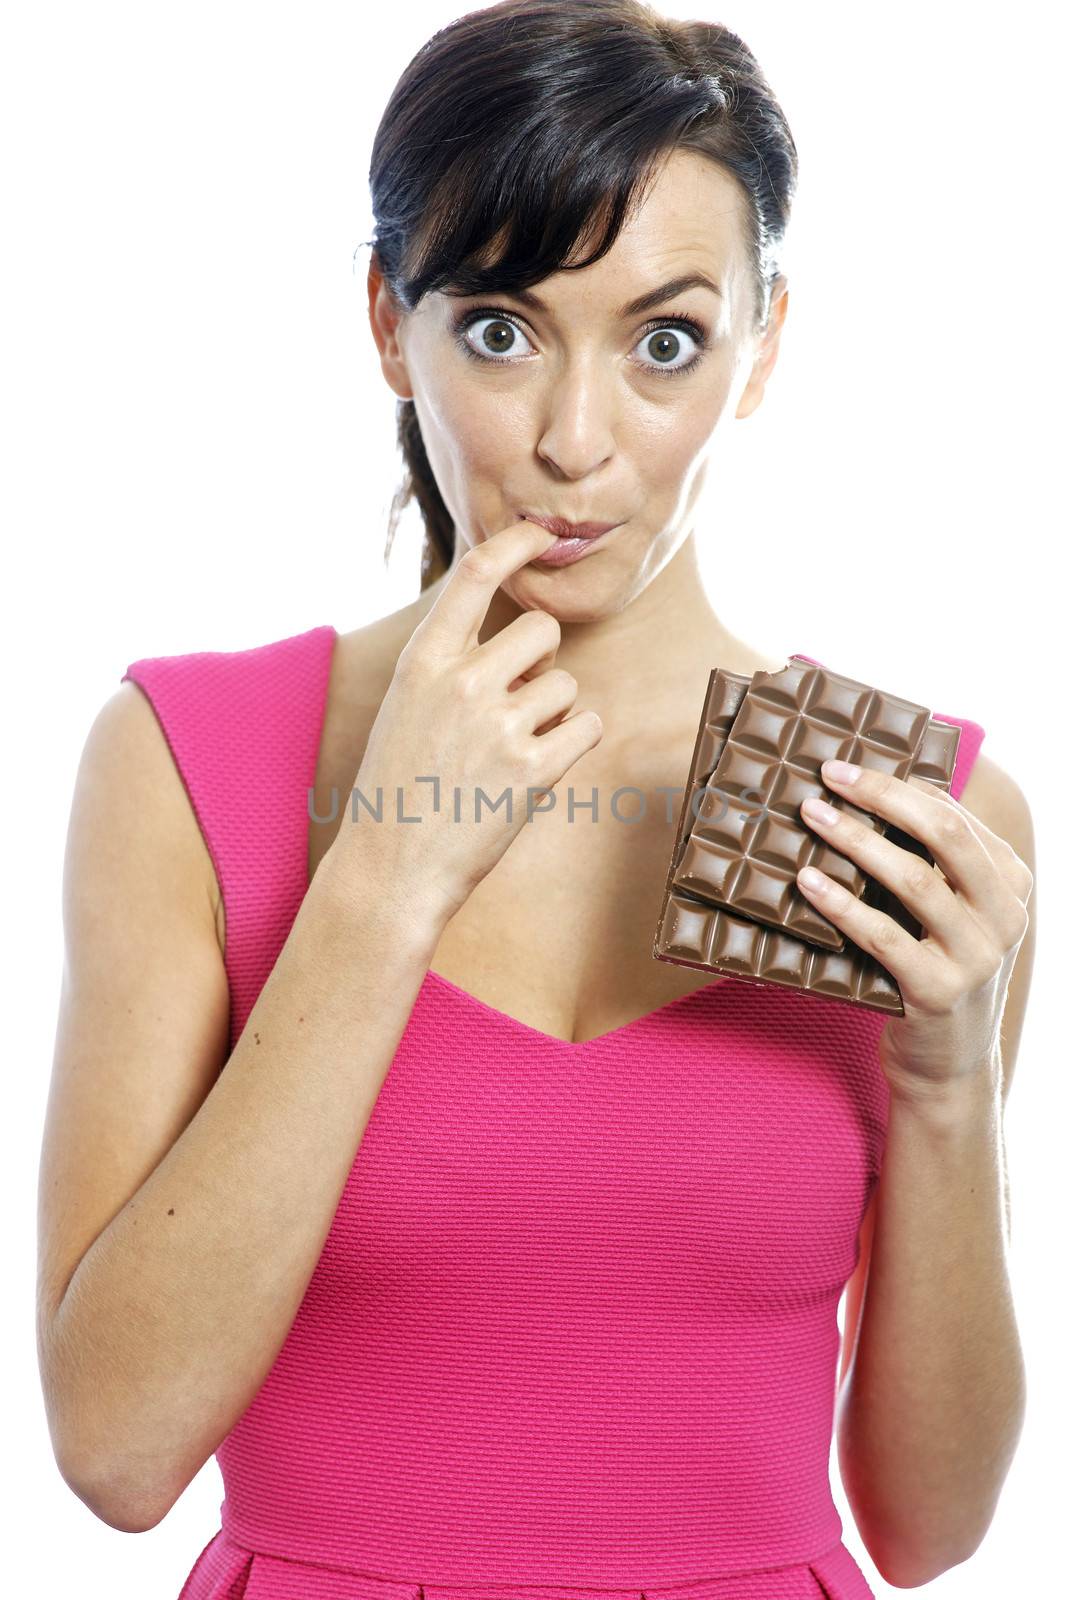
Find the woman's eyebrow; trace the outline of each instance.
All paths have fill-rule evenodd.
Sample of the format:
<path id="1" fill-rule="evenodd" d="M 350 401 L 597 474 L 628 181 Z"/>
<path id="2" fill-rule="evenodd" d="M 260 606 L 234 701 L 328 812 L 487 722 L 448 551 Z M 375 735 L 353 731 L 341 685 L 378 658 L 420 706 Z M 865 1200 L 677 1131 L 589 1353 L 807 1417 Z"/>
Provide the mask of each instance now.
<path id="1" fill-rule="evenodd" d="M 630 319 L 691 288 L 704 287 L 722 299 L 721 290 L 715 282 L 700 271 L 680 275 L 643 294 L 617 310 L 616 314 L 619 319 Z M 516 288 L 498 291 L 540 312 L 549 312 L 550 309 L 542 299 L 529 289 Z"/>
<path id="2" fill-rule="evenodd" d="M 664 301 L 695 287 L 705 287 L 721 299 L 721 291 L 717 284 L 702 272 L 696 271 L 669 280 L 657 288 L 642 295 L 619 309 L 616 314 L 619 318 L 626 319 L 639 315 Z"/>

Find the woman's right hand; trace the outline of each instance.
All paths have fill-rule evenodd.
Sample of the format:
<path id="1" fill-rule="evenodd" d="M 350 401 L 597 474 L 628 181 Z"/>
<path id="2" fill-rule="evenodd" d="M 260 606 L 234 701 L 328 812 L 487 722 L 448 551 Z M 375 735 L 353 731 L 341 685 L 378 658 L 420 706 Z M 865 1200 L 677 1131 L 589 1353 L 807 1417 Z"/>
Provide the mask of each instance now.
<path id="1" fill-rule="evenodd" d="M 560 622 L 544 610 L 527 610 L 483 644 L 477 639 L 494 593 L 503 580 L 550 547 L 556 537 L 537 524 L 522 519 L 463 553 L 435 602 L 405 645 L 372 727 L 354 785 L 364 799 L 350 797 L 341 828 L 329 851 L 344 856 L 346 840 L 358 830 L 373 830 L 376 852 L 384 851 L 386 882 L 431 909 L 444 925 L 505 852 L 540 801 L 579 757 L 600 743 L 603 723 L 592 709 L 567 717 L 579 690 L 572 674 L 552 666 L 561 637 Z"/>

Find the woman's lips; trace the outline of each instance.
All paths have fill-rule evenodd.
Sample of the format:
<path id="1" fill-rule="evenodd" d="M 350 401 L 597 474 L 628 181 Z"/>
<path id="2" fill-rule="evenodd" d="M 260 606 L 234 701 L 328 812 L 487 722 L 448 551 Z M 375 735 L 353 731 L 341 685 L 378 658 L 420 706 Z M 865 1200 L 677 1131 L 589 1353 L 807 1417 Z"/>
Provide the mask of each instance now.
<path id="1" fill-rule="evenodd" d="M 520 519 L 533 521 L 562 538 L 593 538 L 611 530 L 618 523 L 596 522 L 573 524 L 559 517 L 542 516 L 524 511 L 519 511 Z"/>
<path id="2" fill-rule="evenodd" d="M 578 533 L 573 532 L 576 526 L 555 518 L 544 518 L 520 512 L 520 519 L 534 521 L 557 535 L 556 542 L 529 564 L 535 566 L 563 567 L 581 559 L 599 544 L 604 535 L 621 524 L 589 523 L 577 525 Z"/>

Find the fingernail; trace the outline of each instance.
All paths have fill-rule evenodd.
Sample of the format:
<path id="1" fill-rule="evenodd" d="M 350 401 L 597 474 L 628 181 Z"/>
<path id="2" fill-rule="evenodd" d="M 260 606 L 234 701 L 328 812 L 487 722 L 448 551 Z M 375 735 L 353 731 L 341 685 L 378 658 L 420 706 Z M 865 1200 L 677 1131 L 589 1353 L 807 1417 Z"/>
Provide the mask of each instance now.
<path id="1" fill-rule="evenodd" d="M 823 763 L 822 770 L 824 777 L 839 784 L 851 784 L 859 778 L 861 771 L 859 766 L 839 760 L 833 759 Z"/>
<path id="2" fill-rule="evenodd" d="M 817 797 L 808 796 L 803 799 L 802 806 L 803 812 L 814 820 L 828 827 L 836 824 L 839 816 L 838 810 Z"/>

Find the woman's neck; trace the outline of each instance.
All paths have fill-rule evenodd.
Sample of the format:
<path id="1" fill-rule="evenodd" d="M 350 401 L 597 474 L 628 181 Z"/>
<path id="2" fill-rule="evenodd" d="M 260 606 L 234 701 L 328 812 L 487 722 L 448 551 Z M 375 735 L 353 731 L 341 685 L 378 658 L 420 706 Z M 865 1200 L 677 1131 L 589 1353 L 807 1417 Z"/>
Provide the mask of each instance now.
<path id="1" fill-rule="evenodd" d="M 655 723 L 693 727 L 700 716 L 709 670 L 715 665 L 748 675 L 763 667 L 774 669 L 784 664 L 786 657 L 767 656 L 732 634 L 712 608 L 699 573 L 694 536 L 690 534 L 663 569 L 625 607 L 592 621 L 561 621 L 562 635 L 554 664 L 571 672 L 580 686 L 575 710 L 591 707 L 599 712 L 607 730 Z M 484 644 L 520 615 L 522 609 L 500 588 L 493 596 L 479 639 Z M 448 577 L 447 573 L 424 591 L 416 604 L 420 617 L 432 606 Z"/>

